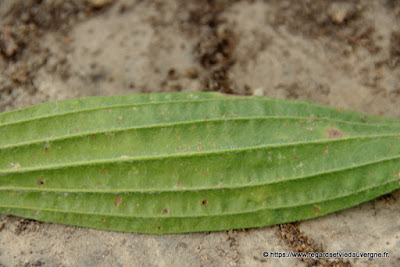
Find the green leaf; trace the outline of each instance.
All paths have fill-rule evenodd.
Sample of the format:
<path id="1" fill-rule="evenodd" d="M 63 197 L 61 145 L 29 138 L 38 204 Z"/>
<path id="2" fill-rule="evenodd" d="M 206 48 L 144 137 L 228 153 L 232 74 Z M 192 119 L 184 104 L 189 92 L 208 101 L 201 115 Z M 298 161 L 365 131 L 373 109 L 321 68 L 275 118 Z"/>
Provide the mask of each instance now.
<path id="1" fill-rule="evenodd" d="M 159 234 L 210 231 L 258 227 L 313 218 L 359 204 L 400 188 L 400 119 L 375 116 L 302 102 L 253 97 L 237 97 L 211 93 L 162 93 L 121 96 L 98 97 L 52 102 L 0 114 L 0 212 L 50 222 L 119 231 Z"/>

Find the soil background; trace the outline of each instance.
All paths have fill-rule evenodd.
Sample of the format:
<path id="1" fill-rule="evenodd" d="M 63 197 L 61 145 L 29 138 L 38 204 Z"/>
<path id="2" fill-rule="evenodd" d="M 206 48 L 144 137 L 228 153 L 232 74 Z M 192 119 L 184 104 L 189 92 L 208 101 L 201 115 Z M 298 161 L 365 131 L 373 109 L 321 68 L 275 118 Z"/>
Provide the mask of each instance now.
<path id="1" fill-rule="evenodd" d="M 182 0 L 165 1 L 117 0 L 0 0 L 0 112 L 7 111 L 53 100 L 90 96 L 169 91 L 217 91 L 245 96 L 254 94 L 287 99 L 304 99 L 323 104 L 375 114 L 400 118 L 400 0 L 298 1 L 272 0 L 268 1 Z M 282 266 L 331 265 L 350 266 L 400 266 L 400 190 L 391 194 L 350 209 L 312 220 L 251 230 L 159 236 L 109 232 L 33 221 L 7 215 L 0 215 L 0 266 L 261 266 L 265 265 Z M 263 258 L 263 251 L 273 252 L 304 251 L 327 251 L 389 252 L 390 258 L 328 259 Z"/>

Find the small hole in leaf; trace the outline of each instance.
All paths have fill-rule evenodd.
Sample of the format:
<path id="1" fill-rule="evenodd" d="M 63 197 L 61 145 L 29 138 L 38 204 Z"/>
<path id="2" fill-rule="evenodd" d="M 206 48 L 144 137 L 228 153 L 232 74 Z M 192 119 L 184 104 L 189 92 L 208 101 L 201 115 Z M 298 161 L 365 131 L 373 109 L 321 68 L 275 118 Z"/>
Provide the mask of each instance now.
<path id="1" fill-rule="evenodd" d="M 201 203 L 202 206 L 207 206 L 208 205 L 208 201 L 207 200 L 203 200 Z"/>

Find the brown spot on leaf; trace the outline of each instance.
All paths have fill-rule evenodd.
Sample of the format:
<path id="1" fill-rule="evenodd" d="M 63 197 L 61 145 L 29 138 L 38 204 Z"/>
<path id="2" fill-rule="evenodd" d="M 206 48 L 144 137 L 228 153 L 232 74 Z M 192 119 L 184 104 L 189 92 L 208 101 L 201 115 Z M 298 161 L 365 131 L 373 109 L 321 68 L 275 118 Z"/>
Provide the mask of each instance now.
<path id="1" fill-rule="evenodd" d="M 314 214 L 317 215 L 318 215 L 319 211 L 320 211 L 320 207 L 319 206 L 315 206 L 314 209 Z"/>
<path id="2" fill-rule="evenodd" d="M 122 196 L 118 195 L 115 200 L 114 203 L 114 204 L 117 208 L 120 204 L 122 200 Z"/>
<path id="3" fill-rule="evenodd" d="M 201 203 L 202 206 L 207 206 L 208 205 L 208 201 L 207 200 L 203 200 Z"/>
<path id="4" fill-rule="evenodd" d="M 203 150 L 203 146 L 199 146 L 198 148 L 197 146 L 197 151 L 199 152 Z"/>
<path id="5" fill-rule="evenodd" d="M 92 139 L 96 139 L 97 137 L 97 135 L 95 134 L 93 134 L 89 137 Z"/>
<path id="6" fill-rule="evenodd" d="M 40 178 L 37 180 L 37 184 L 40 185 L 40 186 L 45 184 L 45 183 L 44 179 Z"/>
<path id="7" fill-rule="evenodd" d="M 102 171 L 103 173 L 107 173 L 109 171 L 105 168 L 103 168 Z"/>
<path id="8" fill-rule="evenodd" d="M 45 152 L 49 152 L 49 147 L 45 147 Z"/>
<path id="9" fill-rule="evenodd" d="M 165 214 L 169 214 L 169 210 L 167 208 L 163 210 L 162 213 Z"/>
<path id="10" fill-rule="evenodd" d="M 325 137 L 331 139 L 338 139 L 342 138 L 346 136 L 344 132 L 335 127 L 329 127 L 325 132 Z"/>
<path id="11" fill-rule="evenodd" d="M 366 115 L 362 115 L 360 118 L 361 121 L 363 122 L 367 122 L 367 118 Z"/>

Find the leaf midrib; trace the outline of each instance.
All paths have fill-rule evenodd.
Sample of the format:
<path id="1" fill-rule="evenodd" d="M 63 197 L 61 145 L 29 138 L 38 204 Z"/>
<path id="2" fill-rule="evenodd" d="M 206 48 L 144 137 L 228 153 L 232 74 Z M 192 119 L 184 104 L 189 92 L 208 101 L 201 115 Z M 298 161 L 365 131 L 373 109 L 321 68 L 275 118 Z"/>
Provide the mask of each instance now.
<path id="1" fill-rule="evenodd" d="M 182 153 L 167 154 L 151 156 L 129 157 L 121 157 L 103 160 L 89 161 L 76 162 L 60 164 L 44 165 L 37 167 L 26 168 L 20 167 L 20 168 L 0 170 L 0 175 L 5 174 L 22 173 L 41 170 L 59 169 L 63 168 L 74 167 L 91 166 L 105 164 L 116 163 L 131 162 L 144 161 L 158 159 L 180 158 L 201 156 L 214 155 L 246 151 L 257 150 L 272 148 L 279 148 L 294 147 L 318 144 L 330 144 L 336 142 L 343 141 L 369 139 L 391 137 L 400 137 L 400 133 L 398 134 L 368 135 L 362 135 L 345 138 L 333 139 L 322 139 L 314 141 L 285 143 L 281 143 L 264 145 L 243 147 L 241 148 L 219 150 L 201 151 L 197 151 Z"/>
<path id="2" fill-rule="evenodd" d="M 110 190 L 101 190 L 95 189 L 91 190 L 83 189 L 71 189 L 49 188 L 27 187 L 0 187 L 0 191 L 19 191 L 40 192 L 65 193 L 108 193 L 112 194 L 135 193 L 152 194 L 163 193 L 186 192 L 208 191 L 213 190 L 227 190 L 244 189 L 248 188 L 272 185 L 280 183 L 281 184 L 307 179 L 329 174 L 335 174 L 353 170 L 367 166 L 369 166 L 400 159 L 400 154 L 399 156 L 389 157 L 373 161 L 369 161 L 362 164 L 348 166 L 343 168 L 334 168 L 321 172 L 316 172 L 302 176 L 292 177 L 287 177 L 283 180 L 279 180 L 263 183 L 250 183 L 241 185 L 231 186 L 202 187 L 191 187 L 173 188 L 151 189 L 124 190 L 120 189 Z M 400 175 L 398 179 L 400 180 Z"/>

